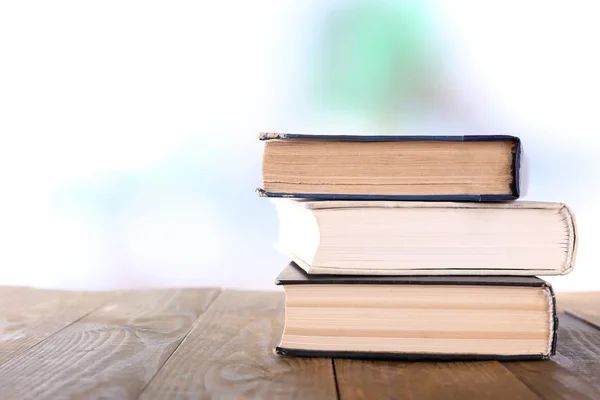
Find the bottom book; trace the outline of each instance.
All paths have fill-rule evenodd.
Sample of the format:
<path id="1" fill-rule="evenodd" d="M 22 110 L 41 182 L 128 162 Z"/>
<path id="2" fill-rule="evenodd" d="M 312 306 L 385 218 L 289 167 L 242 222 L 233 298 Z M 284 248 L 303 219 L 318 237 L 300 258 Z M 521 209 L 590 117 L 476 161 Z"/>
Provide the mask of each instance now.
<path id="1" fill-rule="evenodd" d="M 292 356 L 392 359 L 481 360 L 487 359 L 506 360 L 546 359 L 555 353 L 558 323 L 554 293 L 550 284 L 536 277 L 516 276 L 367 276 L 309 275 L 294 263 L 290 263 L 281 273 L 276 282 L 286 291 L 285 326 L 281 341 L 276 350 L 277 354 Z"/>

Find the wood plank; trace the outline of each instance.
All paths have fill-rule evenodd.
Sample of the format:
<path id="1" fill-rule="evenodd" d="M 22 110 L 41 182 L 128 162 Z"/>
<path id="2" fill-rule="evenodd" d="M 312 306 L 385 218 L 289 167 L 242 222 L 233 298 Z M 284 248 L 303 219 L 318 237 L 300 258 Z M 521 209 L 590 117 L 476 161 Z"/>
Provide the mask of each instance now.
<path id="1" fill-rule="evenodd" d="M 139 394 L 181 342 L 197 318 L 218 294 L 218 289 L 172 289 L 131 292 L 110 302 L 15 358 L 0 366 L 0 392 L 3 398 L 132 398 Z"/>
<path id="2" fill-rule="evenodd" d="M 93 293 L 46 290 L 18 287 L 0 287 L 0 366 L 12 358 L 39 343 L 46 338 L 71 324 L 118 295 L 114 292 L 106 293 Z"/>
<path id="3" fill-rule="evenodd" d="M 586 324 L 568 315 L 560 314 L 559 319 L 558 354 L 549 361 L 543 362 L 526 362 L 504 363 L 505 367 L 511 371 L 531 389 L 543 398 L 550 399 L 580 399 L 584 398 L 595 399 L 600 399 L 600 330 Z"/>
<path id="4" fill-rule="evenodd" d="M 600 328 L 600 292 L 582 292 L 578 293 L 557 293 L 557 301 L 559 308 L 579 318 L 583 319 Z"/>
<path id="5" fill-rule="evenodd" d="M 337 398 L 331 359 L 287 358 L 274 355 L 273 349 L 281 337 L 284 313 L 284 293 L 274 292 L 228 291 L 223 292 L 199 320 L 190 333 L 142 394 L 141 399 L 192 398 L 222 398 L 226 399 L 241 398 L 295 398 L 308 399 Z"/>
<path id="6" fill-rule="evenodd" d="M 497 361 L 475 362 L 399 362 L 334 359 L 335 369 L 341 399 L 375 399 L 379 398 L 394 399 L 474 399 L 478 398 L 493 399 L 537 399 L 538 397 L 511 373 Z"/>

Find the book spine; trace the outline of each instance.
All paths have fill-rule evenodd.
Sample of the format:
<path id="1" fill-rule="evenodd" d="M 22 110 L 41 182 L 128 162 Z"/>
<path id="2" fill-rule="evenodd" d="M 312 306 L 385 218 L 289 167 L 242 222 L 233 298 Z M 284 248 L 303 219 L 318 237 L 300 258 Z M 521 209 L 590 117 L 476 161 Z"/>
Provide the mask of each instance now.
<path id="1" fill-rule="evenodd" d="M 550 345 L 550 351 L 549 355 L 554 356 L 556 353 L 558 334 L 559 321 L 557 309 L 555 293 L 551 284 L 546 282 L 545 287 L 548 289 L 550 298 L 551 319 L 552 323 L 552 329 L 550 337 L 551 342 Z"/>
<path id="2" fill-rule="evenodd" d="M 522 158 L 522 144 L 519 138 L 514 138 L 516 147 L 515 152 L 513 167 L 513 184 L 511 188 L 515 197 L 515 198 L 519 198 L 521 195 L 523 183 L 521 178 Z"/>

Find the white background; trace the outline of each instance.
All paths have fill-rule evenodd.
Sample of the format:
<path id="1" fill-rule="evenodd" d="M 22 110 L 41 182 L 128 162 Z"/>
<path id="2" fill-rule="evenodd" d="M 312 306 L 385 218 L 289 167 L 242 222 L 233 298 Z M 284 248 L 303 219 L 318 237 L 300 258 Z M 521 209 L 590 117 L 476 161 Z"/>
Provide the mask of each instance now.
<path id="1" fill-rule="evenodd" d="M 414 119 L 407 110 L 398 110 L 398 120 L 371 118 L 359 114 L 326 112 L 310 99 L 311 67 L 328 16 L 361 5 L 355 1 L 187 1 L 24 1 L 0 2 L 0 284 L 96 290 L 122 288 L 217 285 L 268 289 L 287 260 L 270 248 L 277 235 L 276 216 L 268 201 L 254 197 L 253 189 L 260 185 L 261 143 L 256 140 L 257 132 L 421 134 L 512 134 L 522 137 L 528 159 L 529 187 L 525 200 L 565 201 L 574 209 L 579 225 L 579 251 L 575 271 L 568 276 L 549 279 L 557 290 L 600 290 L 599 215 L 600 59 L 598 49 L 598 2 L 471 1 L 427 3 L 440 75 L 451 96 L 469 109 L 466 116 L 451 118 L 426 105 Z"/>

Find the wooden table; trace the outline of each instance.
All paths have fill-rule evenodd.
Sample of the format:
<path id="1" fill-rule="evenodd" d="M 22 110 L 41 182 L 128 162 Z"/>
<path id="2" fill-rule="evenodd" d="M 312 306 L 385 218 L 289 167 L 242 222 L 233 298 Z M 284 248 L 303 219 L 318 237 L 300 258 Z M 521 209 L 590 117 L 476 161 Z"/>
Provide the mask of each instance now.
<path id="1" fill-rule="evenodd" d="M 422 398 L 459 399 L 483 398 L 514 399 L 600 399 L 600 293 L 559 294 L 560 322 L 558 353 L 551 361 L 523 362 L 382 362 L 321 359 L 283 358 L 274 355 L 272 349 L 281 335 L 283 317 L 284 293 L 223 290 L 213 288 L 97 293 L 54 291 L 0 287 L 0 399 L 127 398 L 158 399 L 172 398 L 229 399 L 233 398 L 368 399 L 413 399 Z"/>

